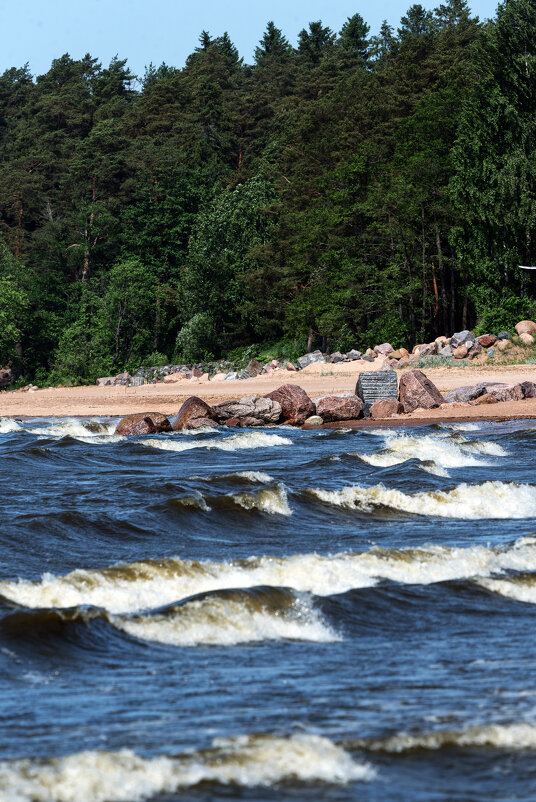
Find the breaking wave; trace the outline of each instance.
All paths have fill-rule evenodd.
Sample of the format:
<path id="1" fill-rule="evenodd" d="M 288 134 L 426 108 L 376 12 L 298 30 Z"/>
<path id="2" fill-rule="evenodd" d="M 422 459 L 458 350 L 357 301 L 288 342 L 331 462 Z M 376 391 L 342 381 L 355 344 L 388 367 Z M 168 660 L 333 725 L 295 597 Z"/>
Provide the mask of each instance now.
<path id="1" fill-rule="evenodd" d="M 219 439 L 214 438 L 197 441 L 182 442 L 175 439 L 148 439 L 137 441 L 140 445 L 164 450 L 180 452 L 197 448 L 215 449 L 225 451 L 237 451 L 245 449 L 252 449 L 292 445 L 291 440 L 280 435 L 251 431 Z"/>
<path id="2" fill-rule="evenodd" d="M 22 430 L 21 425 L 16 421 L 12 419 L 0 417 L 0 434 L 5 434 L 13 432 Z"/>
<path id="3" fill-rule="evenodd" d="M 245 643 L 280 640 L 301 640 L 317 642 L 330 642 L 342 639 L 323 620 L 308 598 L 280 588 L 255 588 L 246 590 L 230 590 L 207 594 L 167 608 L 162 612 L 127 618 L 112 617 L 111 623 L 132 636 L 142 639 L 177 646 L 223 645 L 228 646 Z"/>
<path id="4" fill-rule="evenodd" d="M 488 464 L 477 455 L 505 456 L 506 452 L 501 446 L 495 443 L 483 441 L 469 441 L 461 436 L 439 437 L 435 435 L 427 435 L 423 437 L 416 437 L 408 434 L 384 433 L 385 448 L 381 452 L 373 454 L 359 453 L 355 455 L 368 464 L 379 467 L 390 467 L 404 462 L 410 459 L 418 459 L 423 462 L 422 469 L 439 476 L 448 476 L 447 468 L 454 468 L 476 466 L 483 466 Z"/>
<path id="5" fill-rule="evenodd" d="M 478 485 L 461 484 L 447 491 L 438 490 L 418 492 L 411 495 L 395 489 L 390 489 L 381 484 L 370 487 L 365 487 L 357 485 L 345 487 L 341 490 L 330 491 L 319 489 L 310 489 L 306 492 L 314 498 L 330 505 L 367 513 L 385 510 L 414 515 L 472 520 L 485 519 L 514 519 L 536 516 L 536 487 L 530 485 L 492 481 L 488 481 Z"/>
<path id="6" fill-rule="evenodd" d="M 288 502 L 287 491 L 283 484 L 278 483 L 273 487 L 269 487 L 253 492 L 231 493 L 220 496 L 205 496 L 199 492 L 189 495 L 173 498 L 169 503 L 176 507 L 185 508 L 196 508 L 206 512 L 211 512 L 213 507 L 234 506 L 250 511 L 255 511 L 288 516 L 292 514 Z"/>
<path id="7" fill-rule="evenodd" d="M 96 442 L 106 442 L 108 443 L 117 442 L 125 438 L 115 435 L 116 422 L 92 420 L 82 420 L 74 418 L 69 418 L 64 420 L 54 420 L 49 424 L 42 426 L 35 426 L 26 430 L 30 433 L 36 435 L 50 437 L 61 437 L 70 436 L 78 440 Z"/>
<path id="8" fill-rule="evenodd" d="M 245 588 L 258 586 L 289 587 L 298 592 L 309 592 L 321 596 L 344 593 L 352 589 L 371 587 L 382 579 L 408 584 L 427 584 L 443 581 L 491 576 L 506 571 L 528 572 L 536 570 L 536 538 L 523 537 L 508 548 L 489 548 L 482 546 L 456 548 L 432 545 L 420 548 L 396 549 L 374 548 L 367 552 L 349 552 L 328 556 L 312 553 L 281 557 L 261 556 L 227 562 L 203 562 L 175 559 L 151 560 L 122 564 L 99 570 L 76 570 L 64 576 L 44 575 L 37 583 L 24 580 L 0 582 L 0 594 L 13 603 L 30 608 L 61 608 L 87 605 L 104 608 L 113 614 L 149 610 L 203 593 L 231 588 Z"/>
<path id="9" fill-rule="evenodd" d="M 536 573 L 522 573 L 515 576 L 511 576 L 504 578 L 482 578 L 478 580 L 478 584 L 490 591 L 499 595 L 518 601 L 530 603 L 536 603 Z"/>
<path id="10" fill-rule="evenodd" d="M 5 802 L 131 802 L 139 802 L 161 794 L 170 794 L 205 782 L 246 787 L 264 786 L 269 787 L 282 782 L 308 783 L 319 782 L 340 784 L 355 781 L 367 781 L 374 777 L 375 771 L 368 763 L 357 763 L 346 751 L 321 736 L 301 734 L 288 737 L 256 735 L 214 740 L 212 748 L 182 755 L 144 758 L 129 750 L 116 752 L 88 751 L 45 762 L 22 760 L 0 762 L 0 785 L 3 789 Z"/>
<path id="11" fill-rule="evenodd" d="M 402 753 L 413 750 L 437 750 L 445 748 L 466 747 L 484 747 L 511 750 L 536 749 L 536 727 L 527 723 L 518 723 L 509 725 L 500 725 L 496 724 L 470 727 L 465 730 L 446 730 L 414 735 L 403 733 L 383 739 L 373 740 L 360 739 L 353 742 L 353 747 L 362 749 L 392 753 Z"/>

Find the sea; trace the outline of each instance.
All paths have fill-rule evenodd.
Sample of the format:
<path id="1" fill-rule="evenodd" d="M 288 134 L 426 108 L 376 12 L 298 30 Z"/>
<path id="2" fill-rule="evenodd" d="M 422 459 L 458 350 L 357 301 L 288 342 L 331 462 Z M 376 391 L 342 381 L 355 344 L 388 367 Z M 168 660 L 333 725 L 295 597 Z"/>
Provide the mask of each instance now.
<path id="1" fill-rule="evenodd" d="M 364 802 L 536 799 L 536 421 L 435 425 L 425 427 L 298 430 L 287 426 L 242 430 L 223 428 L 136 437 L 117 437 L 112 419 L 0 419 L 0 801 L 5 802 L 155 802 L 220 800 Z"/>

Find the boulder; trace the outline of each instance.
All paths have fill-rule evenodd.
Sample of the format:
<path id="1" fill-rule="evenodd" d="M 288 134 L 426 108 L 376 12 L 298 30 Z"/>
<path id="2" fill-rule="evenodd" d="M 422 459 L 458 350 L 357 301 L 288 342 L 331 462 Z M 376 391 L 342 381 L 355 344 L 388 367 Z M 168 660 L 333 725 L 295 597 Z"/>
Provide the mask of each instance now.
<path id="1" fill-rule="evenodd" d="M 323 423 L 323 419 L 318 415 L 313 415 L 311 416 L 305 420 L 304 426 L 321 426 Z"/>
<path id="2" fill-rule="evenodd" d="M 254 377 L 258 376 L 261 372 L 263 368 L 262 363 L 252 358 L 246 367 L 244 372 L 248 372 L 247 373 L 249 377 Z"/>
<path id="3" fill-rule="evenodd" d="M 374 352 L 379 355 L 386 355 L 395 350 L 391 345 L 391 344 L 386 342 L 386 343 L 381 344 L 374 347 Z"/>
<path id="4" fill-rule="evenodd" d="M 163 432 L 168 432 L 172 430 L 171 424 L 167 417 L 160 413 L 151 412 L 147 413 L 135 413 L 124 417 L 118 424 L 114 434 L 127 435 L 134 435 L 151 434 Z"/>
<path id="5" fill-rule="evenodd" d="M 459 359 L 463 359 L 467 357 L 468 353 L 468 348 L 463 344 L 458 346 L 452 351 L 454 358 Z"/>
<path id="6" fill-rule="evenodd" d="M 351 361 L 355 361 L 361 359 L 362 354 L 359 350 L 353 349 L 347 353 L 347 358 Z"/>
<path id="7" fill-rule="evenodd" d="M 370 354 L 365 353 L 362 357 L 362 359 L 369 362 L 373 362 L 375 358 L 375 357 Z"/>
<path id="8" fill-rule="evenodd" d="M 448 403 L 458 402 L 465 403 L 472 401 L 482 395 L 486 392 L 485 384 L 481 383 L 473 386 L 461 386 L 450 391 L 444 395 L 445 401 Z"/>
<path id="9" fill-rule="evenodd" d="M 296 370 L 296 366 L 291 362 L 287 362 L 286 365 L 286 369 L 289 371 L 295 372 Z"/>
<path id="10" fill-rule="evenodd" d="M 189 419 L 184 428 L 190 430 L 197 429 L 203 427 L 217 427 L 218 424 L 213 420 L 209 418 L 205 417 L 201 417 L 197 418 Z"/>
<path id="11" fill-rule="evenodd" d="M 410 365 L 410 358 L 409 358 L 403 357 L 405 358 L 400 359 L 397 364 L 397 369 L 401 369 Z"/>
<path id="12" fill-rule="evenodd" d="M 163 380 L 163 382 L 167 384 L 172 383 L 176 383 L 185 379 L 184 375 L 180 373 L 173 373 L 175 374 L 170 374 L 165 376 Z"/>
<path id="13" fill-rule="evenodd" d="M 373 349 L 369 348 L 368 347 L 364 355 L 372 357 L 374 360 L 377 356 L 376 352 Z"/>
<path id="14" fill-rule="evenodd" d="M 536 332 L 536 323 L 532 321 L 528 320 L 524 320 L 515 325 L 515 330 L 518 335 L 525 333 L 532 335 Z"/>
<path id="15" fill-rule="evenodd" d="M 475 336 L 471 331 L 467 330 L 463 330 L 454 334 L 451 339 L 450 344 L 454 351 L 458 346 L 465 344 L 467 340 L 474 342 Z"/>
<path id="16" fill-rule="evenodd" d="M 325 363 L 326 360 L 322 353 L 318 350 L 309 353 L 298 358 L 296 366 L 298 370 L 300 370 L 316 362 Z"/>
<path id="17" fill-rule="evenodd" d="M 247 417 L 250 422 L 242 425 L 261 425 L 269 423 L 277 423 L 281 417 L 282 410 L 280 404 L 271 398 L 263 397 L 252 395 L 236 400 L 230 400 L 214 406 L 213 411 L 218 421 L 225 424 L 229 419 L 237 418 L 241 421 Z"/>
<path id="18" fill-rule="evenodd" d="M 498 333 L 497 338 L 499 340 L 510 340 L 511 336 L 509 332 L 505 331 L 502 331 Z"/>
<path id="19" fill-rule="evenodd" d="M 330 359 L 330 363 L 338 363 L 346 361 L 346 355 L 338 351 L 331 354 Z"/>
<path id="20" fill-rule="evenodd" d="M 174 432 L 188 427 L 190 421 L 202 418 L 217 422 L 217 417 L 214 411 L 205 401 L 200 398 L 195 396 L 190 396 L 182 405 L 173 421 L 172 428 Z"/>
<path id="21" fill-rule="evenodd" d="M 493 358 L 495 354 L 495 348 L 492 347 L 487 350 L 487 357 L 489 358 Z"/>
<path id="22" fill-rule="evenodd" d="M 280 405 L 282 412 L 282 418 L 283 422 L 300 426 L 304 423 L 306 419 L 312 415 L 316 414 L 316 409 L 314 404 L 303 389 L 299 386 L 286 384 L 267 394 L 265 397 L 274 401 Z"/>
<path id="23" fill-rule="evenodd" d="M 3 368 L 0 368 L 0 387 L 10 384 L 13 379 L 13 375 L 11 369 L 7 367 Z"/>
<path id="24" fill-rule="evenodd" d="M 519 384 L 523 392 L 523 398 L 536 398 L 536 384 L 530 381 L 526 381 Z"/>
<path id="25" fill-rule="evenodd" d="M 522 332 L 519 336 L 523 344 L 528 346 L 534 344 L 535 340 L 534 336 L 527 332 Z"/>
<path id="26" fill-rule="evenodd" d="M 482 346 L 484 348 L 488 348 L 492 346 L 496 342 L 497 338 L 494 334 L 485 334 L 478 337 L 477 340 Z"/>
<path id="27" fill-rule="evenodd" d="M 328 395 L 315 399 L 316 409 L 316 414 L 321 417 L 324 422 L 332 422 L 348 420 L 356 420 L 362 415 L 363 407 L 362 400 L 353 394 L 349 393 L 348 394 L 332 395 Z"/>
<path id="28" fill-rule="evenodd" d="M 453 356 L 453 353 L 452 348 L 449 343 L 449 345 L 446 345 L 440 349 L 438 353 L 439 353 L 440 356 L 449 358 Z"/>
<path id="29" fill-rule="evenodd" d="M 448 338 L 442 335 L 443 336 L 436 337 L 435 342 L 438 347 L 439 348 L 444 346 L 448 344 Z"/>
<path id="30" fill-rule="evenodd" d="M 403 412 L 403 406 L 397 399 L 384 399 L 383 400 L 379 400 L 373 403 L 370 409 L 370 417 L 374 419 L 383 419 L 392 417 Z"/>
<path id="31" fill-rule="evenodd" d="M 436 354 L 436 346 L 435 341 L 434 343 L 422 344 L 418 345 L 413 349 L 413 353 L 421 357 L 431 356 Z"/>
<path id="32" fill-rule="evenodd" d="M 520 384 L 512 384 L 508 385 L 499 383 L 497 384 L 486 384 L 485 389 L 487 393 L 493 396 L 496 400 L 501 402 L 522 400 L 524 396 L 524 391 Z"/>
<path id="33" fill-rule="evenodd" d="M 212 376 L 210 380 L 211 381 L 216 382 L 220 382 L 225 380 L 226 376 L 227 375 L 222 372 L 218 372 Z"/>
<path id="34" fill-rule="evenodd" d="M 401 376 L 399 387 L 399 399 L 403 406 L 404 412 L 411 412 L 418 408 L 430 409 L 439 406 L 445 400 L 437 388 L 426 376 L 421 370 L 412 370 Z"/>
<path id="35" fill-rule="evenodd" d="M 239 379 L 239 375 L 238 372 L 230 372 L 225 375 L 224 381 L 225 380 L 235 380 Z"/>
<path id="36" fill-rule="evenodd" d="M 499 338 L 496 343 L 495 346 L 500 352 L 505 351 L 513 347 L 513 344 L 509 339 Z"/>

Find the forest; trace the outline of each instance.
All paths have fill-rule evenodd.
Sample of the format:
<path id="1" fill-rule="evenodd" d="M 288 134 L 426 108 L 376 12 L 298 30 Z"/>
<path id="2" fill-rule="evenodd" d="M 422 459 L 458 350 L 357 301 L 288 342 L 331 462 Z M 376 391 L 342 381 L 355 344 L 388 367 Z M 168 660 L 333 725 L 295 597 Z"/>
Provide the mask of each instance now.
<path id="1" fill-rule="evenodd" d="M 148 365 L 268 355 L 291 358 L 315 347 L 327 351 L 364 348 L 388 340 L 396 349 L 468 327 L 482 334 L 536 314 L 533 274 L 518 267 L 536 263 L 536 0 L 505 0 L 491 21 L 480 22 L 462 0 L 449 0 L 431 12 L 412 4 L 396 30 L 385 22 L 375 37 L 357 12 L 336 33 L 318 21 L 307 23 L 293 44 L 272 21 L 261 34 L 252 65 L 245 63 L 228 35 L 204 32 L 183 67 L 148 65 L 143 76 L 132 75 L 127 60 L 117 57 L 106 67 L 89 54 L 77 61 L 66 54 L 54 60 L 45 75 L 32 76 L 27 65 L 8 69 L 0 79 L 0 365 L 11 365 L 18 375 L 42 383 L 93 383 L 96 377 Z"/>

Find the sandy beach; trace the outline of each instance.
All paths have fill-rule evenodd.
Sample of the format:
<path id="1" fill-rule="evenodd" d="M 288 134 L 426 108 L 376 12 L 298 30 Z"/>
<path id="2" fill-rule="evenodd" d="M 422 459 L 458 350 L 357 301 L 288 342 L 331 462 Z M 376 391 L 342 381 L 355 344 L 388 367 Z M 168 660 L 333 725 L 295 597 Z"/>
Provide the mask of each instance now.
<path id="1" fill-rule="evenodd" d="M 246 380 L 207 382 L 185 380 L 169 384 L 158 383 L 139 387 L 101 387 L 49 388 L 26 392 L 0 391 L 0 417 L 18 417 L 120 416 L 135 412 L 154 411 L 173 416 L 187 397 L 197 395 L 212 404 L 249 395 L 263 395 L 285 383 L 298 384 L 314 399 L 322 395 L 354 391 L 359 372 L 379 369 L 381 365 L 378 359 L 375 363 L 314 364 L 299 372 L 280 371 Z M 536 382 L 536 365 L 488 366 L 479 366 L 431 368 L 424 371 L 443 394 L 459 386 L 475 384 L 481 381 L 515 383 L 527 380 Z M 419 422 L 446 420 L 514 418 L 536 417 L 536 398 L 515 402 L 507 402 L 484 406 L 463 405 L 425 411 L 419 410 L 392 421 Z"/>

